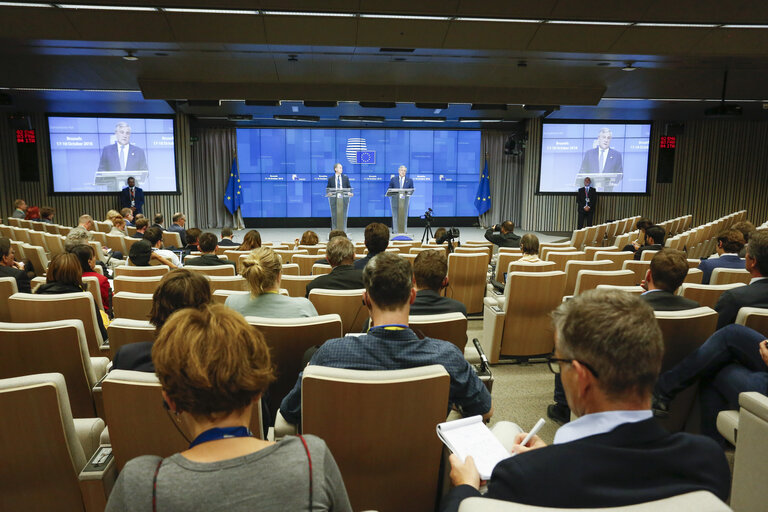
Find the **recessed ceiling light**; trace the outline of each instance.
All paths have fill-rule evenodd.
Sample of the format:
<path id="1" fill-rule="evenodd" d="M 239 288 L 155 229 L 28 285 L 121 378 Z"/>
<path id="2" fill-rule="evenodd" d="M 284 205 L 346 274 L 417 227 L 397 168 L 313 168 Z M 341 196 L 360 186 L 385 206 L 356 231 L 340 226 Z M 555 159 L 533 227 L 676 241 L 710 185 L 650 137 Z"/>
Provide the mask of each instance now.
<path id="1" fill-rule="evenodd" d="M 127 51 L 127 54 L 122 57 L 124 60 L 133 62 L 138 60 L 138 57 L 134 55 L 133 51 Z"/>
<path id="2" fill-rule="evenodd" d="M 638 68 L 633 65 L 633 63 L 627 63 L 627 65 L 621 69 L 623 70 L 621 71 L 625 71 L 629 72 L 637 70 Z"/>

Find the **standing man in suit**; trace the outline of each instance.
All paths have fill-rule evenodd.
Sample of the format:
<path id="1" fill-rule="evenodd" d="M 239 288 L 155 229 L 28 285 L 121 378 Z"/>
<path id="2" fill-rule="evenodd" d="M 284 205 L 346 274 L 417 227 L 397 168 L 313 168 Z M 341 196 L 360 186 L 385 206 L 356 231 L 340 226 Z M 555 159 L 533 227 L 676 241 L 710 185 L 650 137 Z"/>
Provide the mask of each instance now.
<path id="1" fill-rule="evenodd" d="M 327 183 L 327 188 L 336 189 L 347 188 L 351 188 L 349 179 L 347 175 L 343 174 L 343 168 L 340 163 L 336 163 L 334 167 L 334 175 L 329 176 Z"/>
<path id="2" fill-rule="evenodd" d="M 731 228 L 720 233 L 717 238 L 716 257 L 712 256 L 701 261 L 698 267 L 703 273 L 702 280 L 702 284 L 710 284 L 712 271 L 716 268 L 722 268 L 745 269 L 745 260 L 740 257 L 739 254 L 745 244 L 744 236 L 741 231 Z"/>
<path id="3" fill-rule="evenodd" d="M 585 152 L 579 173 L 604 174 L 620 174 L 615 183 L 616 185 L 621 181 L 623 170 L 622 154 L 617 150 L 610 148 L 612 133 L 610 129 L 606 128 L 602 128 L 598 134 L 596 147 Z M 613 185 L 605 187 L 604 192 L 613 192 Z"/>
<path id="4" fill-rule="evenodd" d="M 127 180 L 127 186 L 123 188 L 120 194 L 120 208 L 130 208 L 134 215 L 141 213 L 143 213 L 144 197 L 144 192 L 142 188 L 135 186 L 135 177 L 129 177 Z"/>
<path id="5" fill-rule="evenodd" d="M 579 418 L 557 430 L 553 445 L 548 446 L 536 435 L 525 447 L 520 444 L 526 434 L 518 433 L 511 445 L 511 451 L 517 455 L 498 462 L 488 483 L 487 497 L 543 507 L 574 508 L 615 507 L 647 502 L 699 490 L 711 491 L 722 500 L 728 499 L 731 472 L 722 449 L 712 439 L 686 433 L 671 434 L 656 422 L 651 412 L 651 394 L 661 366 L 664 350 L 662 335 L 651 308 L 638 297 L 617 290 L 590 290 L 560 305 L 553 314 L 555 333 L 555 352 L 549 363 L 553 372 L 560 374 L 570 406 Z M 479 475 L 471 456 L 463 460 L 451 454 L 451 480 L 455 486 L 444 502 L 443 511 L 457 511 L 462 498 L 481 496 Z"/>
<path id="6" fill-rule="evenodd" d="M 593 216 L 597 201 L 597 192 L 595 188 L 591 186 L 591 179 L 588 177 L 584 179 L 584 187 L 579 188 L 577 192 L 578 218 L 578 229 L 590 226 L 593 224 Z"/>
<path id="7" fill-rule="evenodd" d="M 311 290 L 317 288 L 322 289 L 345 290 L 361 289 L 364 288 L 362 277 L 363 269 L 357 269 L 353 266 L 355 253 L 354 246 L 350 240 L 344 236 L 336 236 L 327 244 L 326 255 L 327 259 L 332 268 L 331 272 L 327 274 L 318 276 L 307 284 L 306 289 L 306 296 L 308 297 Z"/>
<path id="8" fill-rule="evenodd" d="M 406 177 L 407 168 L 403 164 L 398 169 L 398 177 L 392 177 L 388 186 L 388 189 L 398 188 L 401 189 L 414 189 L 413 179 Z"/>
<path id="9" fill-rule="evenodd" d="M 752 233 L 749 240 L 745 261 L 745 268 L 752 276 L 749 285 L 727 290 L 721 295 L 715 307 L 719 315 L 717 327 L 718 329 L 735 322 L 739 309 L 746 306 L 768 308 L 768 230 L 759 230 Z"/>
<path id="10" fill-rule="evenodd" d="M 651 261 L 649 269 L 646 274 L 645 279 L 641 284 L 647 290 L 640 297 L 656 311 L 676 311 L 696 308 L 700 306 L 698 302 L 675 294 L 676 290 L 681 286 L 689 270 L 685 254 L 681 251 L 670 249 L 663 249 L 655 255 Z"/>
<path id="11" fill-rule="evenodd" d="M 131 126 L 124 122 L 120 122 L 116 124 L 115 133 L 115 143 L 108 145 L 103 148 L 98 170 L 98 172 L 135 171 L 147 171 L 148 169 L 145 153 L 143 149 L 135 145 L 130 143 L 131 131 Z"/>

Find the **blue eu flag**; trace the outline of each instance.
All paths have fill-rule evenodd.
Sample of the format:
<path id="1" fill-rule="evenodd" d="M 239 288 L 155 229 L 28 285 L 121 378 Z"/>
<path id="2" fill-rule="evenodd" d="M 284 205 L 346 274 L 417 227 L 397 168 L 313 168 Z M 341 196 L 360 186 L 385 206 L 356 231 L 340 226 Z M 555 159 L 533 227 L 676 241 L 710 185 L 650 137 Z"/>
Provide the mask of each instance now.
<path id="1" fill-rule="evenodd" d="M 233 216 L 241 206 L 242 200 L 241 186 L 239 173 L 236 156 L 233 160 L 229 180 L 226 189 L 224 199 L 224 204 Z"/>
<path id="2" fill-rule="evenodd" d="M 491 208 L 491 204 L 490 185 L 488 164 L 486 159 L 480 180 L 474 204 L 478 211 L 478 215 L 481 215 L 486 212 Z"/>
<path id="3" fill-rule="evenodd" d="M 355 164 L 376 164 L 376 157 L 375 159 L 376 154 L 375 150 L 358 150 L 356 153 L 356 159 Z"/>

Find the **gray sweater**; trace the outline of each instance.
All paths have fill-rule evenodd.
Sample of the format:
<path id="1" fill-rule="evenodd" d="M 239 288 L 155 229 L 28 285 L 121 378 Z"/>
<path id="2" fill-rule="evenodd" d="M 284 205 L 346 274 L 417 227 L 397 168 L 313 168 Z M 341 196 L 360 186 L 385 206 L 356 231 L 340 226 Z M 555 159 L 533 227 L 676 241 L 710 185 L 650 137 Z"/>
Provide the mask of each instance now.
<path id="1" fill-rule="evenodd" d="M 193 462 L 177 453 L 163 460 L 157 477 L 156 508 L 157 512 L 191 512 L 195 511 L 260 512 L 309 510 L 309 466 L 305 449 L 299 437 L 288 437 L 281 441 L 249 455 L 212 463 Z M 152 511 L 152 484 L 154 472 L 161 458 L 156 456 L 141 456 L 129 461 L 122 470 L 109 498 L 106 511 Z M 339 470 L 324 441 L 312 435 L 306 435 L 313 468 L 313 511 L 352 511 Z"/>
<path id="2" fill-rule="evenodd" d="M 224 304 L 245 316 L 253 316 L 275 318 L 312 317 L 319 316 L 314 306 L 308 299 L 302 297 L 291 297 L 274 293 L 269 292 L 252 298 L 250 294 L 234 295 L 229 296 Z"/>

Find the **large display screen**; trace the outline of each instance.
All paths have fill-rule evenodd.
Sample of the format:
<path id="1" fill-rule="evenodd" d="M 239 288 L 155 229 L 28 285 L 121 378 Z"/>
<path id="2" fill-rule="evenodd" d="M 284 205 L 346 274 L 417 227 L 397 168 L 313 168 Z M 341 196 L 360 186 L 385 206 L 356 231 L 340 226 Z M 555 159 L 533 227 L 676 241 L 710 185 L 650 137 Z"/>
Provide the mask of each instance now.
<path id="1" fill-rule="evenodd" d="M 146 192 L 177 192 L 177 177 L 174 144 L 174 118 L 48 116 L 50 139 L 53 193 L 91 193 L 118 192 L 126 186 L 127 177 L 134 177 L 136 184 Z"/>
<path id="2" fill-rule="evenodd" d="M 584 178 L 589 177 L 593 186 L 600 192 L 621 193 L 647 193 L 649 145 L 651 125 L 635 123 L 602 123 L 544 122 L 542 128 L 541 166 L 538 192 L 574 192 L 584 185 Z"/>
<path id="3" fill-rule="evenodd" d="M 427 208 L 432 208 L 436 217 L 477 216 L 473 201 L 478 187 L 481 159 L 480 131 L 438 130 L 357 129 L 237 129 L 237 152 L 243 197 L 242 211 L 243 217 L 330 217 L 330 208 L 325 194 L 329 176 L 334 174 L 334 165 L 340 162 L 354 192 L 349 205 L 349 217 L 385 217 L 391 215 L 389 198 L 385 196 L 391 178 L 398 175 L 399 165 L 407 166 L 407 175 L 415 184 L 410 206 L 410 217 L 421 216 Z"/>

